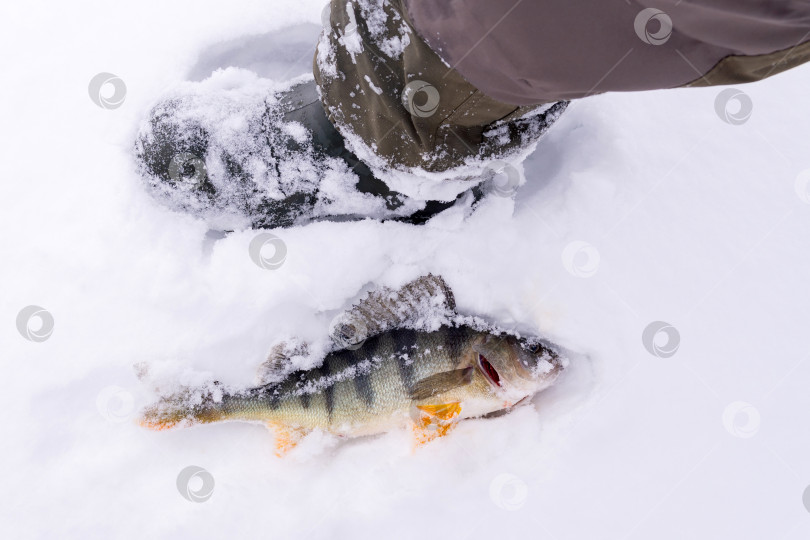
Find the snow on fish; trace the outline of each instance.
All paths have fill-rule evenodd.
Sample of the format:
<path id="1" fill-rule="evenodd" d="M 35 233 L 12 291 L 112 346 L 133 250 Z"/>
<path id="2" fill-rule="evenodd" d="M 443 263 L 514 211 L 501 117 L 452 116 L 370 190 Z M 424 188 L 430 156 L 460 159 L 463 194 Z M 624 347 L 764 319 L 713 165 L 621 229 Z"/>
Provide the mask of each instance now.
<path id="1" fill-rule="evenodd" d="M 283 455 L 313 429 L 344 437 L 357 437 L 404 429 L 412 429 L 416 446 L 447 434 L 460 420 L 505 412 L 552 384 L 568 362 L 558 349 L 542 339 L 496 329 L 478 319 L 457 314 L 452 292 L 442 278 L 428 274 L 395 291 L 386 287 L 372 292 L 340 317 L 332 332 L 334 347 L 316 368 L 281 375 L 293 355 L 307 354 L 307 346 L 276 346 L 260 370 L 261 386 L 245 389 L 229 389 L 218 383 L 197 388 L 186 388 L 162 398 L 143 412 L 140 425 L 157 430 L 221 421 L 262 422 L 276 433 L 276 454 Z"/>

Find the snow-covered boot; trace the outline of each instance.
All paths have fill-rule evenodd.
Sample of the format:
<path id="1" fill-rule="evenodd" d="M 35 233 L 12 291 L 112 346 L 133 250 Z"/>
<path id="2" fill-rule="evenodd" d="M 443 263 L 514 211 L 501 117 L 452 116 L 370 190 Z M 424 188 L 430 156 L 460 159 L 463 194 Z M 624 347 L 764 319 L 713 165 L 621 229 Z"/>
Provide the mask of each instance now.
<path id="1" fill-rule="evenodd" d="M 212 227 L 226 229 L 249 227 L 283 227 L 319 219 L 355 219 L 365 217 L 408 220 L 419 224 L 456 201 L 416 201 L 393 192 L 345 147 L 343 138 L 326 117 L 313 80 L 299 81 L 280 88 L 245 71 L 232 69 L 217 73 L 202 83 L 185 83 L 153 108 L 137 137 L 136 150 L 139 172 L 156 196 L 172 208 L 204 218 Z"/>
<path id="2" fill-rule="evenodd" d="M 170 207 L 199 216 L 215 228 L 284 227 L 315 220 L 394 219 L 420 223 L 454 205 L 470 208 L 488 189 L 483 182 L 507 175 L 507 195 L 523 181 L 509 164 L 519 162 L 533 150 L 538 140 L 566 109 L 567 102 L 519 106 L 502 103 L 481 93 L 450 67 L 410 28 L 400 0 L 331 1 L 315 57 L 314 82 L 311 77 L 279 84 L 238 68 L 219 71 L 203 82 L 183 84 L 153 108 L 138 135 L 136 149 L 139 171 L 153 192 Z"/>

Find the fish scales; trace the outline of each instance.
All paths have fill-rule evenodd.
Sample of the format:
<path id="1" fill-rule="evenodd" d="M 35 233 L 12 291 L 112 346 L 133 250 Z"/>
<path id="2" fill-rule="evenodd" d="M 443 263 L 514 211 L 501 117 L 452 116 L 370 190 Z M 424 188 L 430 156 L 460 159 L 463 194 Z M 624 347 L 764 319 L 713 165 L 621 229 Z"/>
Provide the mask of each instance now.
<path id="1" fill-rule="evenodd" d="M 359 349 L 338 351 L 327 355 L 321 368 L 294 372 L 281 382 L 245 397 L 241 406 L 249 417 L 258 417 L 262 408 L 266 407 L 271 416 L 292 424 L 321 429 L 367 421 L 371 417 L 407 411 L 411 404 L 410 391 L 414 382 L 434 374 L 453 369 L 458 365 L 460 358 L 451 356 L 451 352 L 459 356 L 471 334 L 467 331 L 421 333 L 406 329 L 393 331 L 368 339 Z M 240 414 L 239 406 L 228 409 L 231 414 Z"/>
<path id="2" fill-rule="evenodd" d="M 328 354 L 318 368 L 294 371 L 278 382 L 223 396 L 217 401 L 211 395 L 200 405 L 188 406 L 179 398 L 167 398 L 163 404 L 145 412 L 145 425 L 162 429 L 184 422 L 209 422 L 221 420 L 252 420 L 305 432 L 318 429 L 337 434 L 355 436 L 384 432 L 411 422 L 421 413 L 414 409 L 461 411 L 459 418 L 478 416 L 504 409 L 547 386 L 561 368 L 555 353 L 538 345 L 528 346 L 518 338 L 476 330 L 469 327 L 442 326 L 438 331 L 423 332 L 406 329 L 392 330 L 369 338 L 355 349 L 345 349 Z"/>

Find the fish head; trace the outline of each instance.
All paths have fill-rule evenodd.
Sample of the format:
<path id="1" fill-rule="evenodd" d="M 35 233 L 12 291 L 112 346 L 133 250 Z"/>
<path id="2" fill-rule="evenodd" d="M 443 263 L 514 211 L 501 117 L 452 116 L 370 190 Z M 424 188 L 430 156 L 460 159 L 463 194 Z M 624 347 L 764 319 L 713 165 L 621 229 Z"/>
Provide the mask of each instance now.
<path id="1" fill-rule="evenodd" d="M 477 355 L 477 369 L 497 392 L 511 395 L 517 398 L 533 394 L 550 385 L 563 368 L 563 360 L 557 352 L 536 338 L 522 338 L 507 334 L 486 334 L 473 348 Z"/>

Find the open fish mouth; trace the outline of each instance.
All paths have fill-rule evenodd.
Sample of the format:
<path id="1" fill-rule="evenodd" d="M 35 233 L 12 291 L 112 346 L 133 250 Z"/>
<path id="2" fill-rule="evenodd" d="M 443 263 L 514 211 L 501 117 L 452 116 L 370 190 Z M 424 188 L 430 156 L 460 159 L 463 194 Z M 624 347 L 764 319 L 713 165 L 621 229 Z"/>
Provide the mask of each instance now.
<path id="1" fill-rule="evenodd" d="M 491 384 L 497 388 L 501 388 L 501 379 L 498 372 L 485 356 L 479 353 L 478 356 L 478 366 L 490 384 Z"/>

